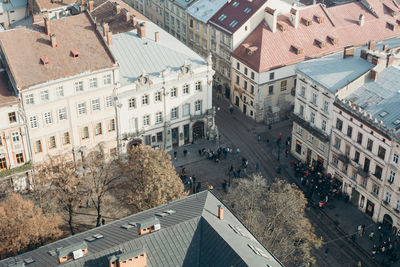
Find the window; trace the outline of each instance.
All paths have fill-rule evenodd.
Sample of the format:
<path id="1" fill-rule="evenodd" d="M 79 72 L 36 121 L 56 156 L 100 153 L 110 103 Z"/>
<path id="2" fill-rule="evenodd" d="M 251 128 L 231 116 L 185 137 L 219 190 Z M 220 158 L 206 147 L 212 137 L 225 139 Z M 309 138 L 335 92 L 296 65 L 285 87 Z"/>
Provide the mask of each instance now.
<path id="1" fill-rule="evenodd" d="M 236 77 L 236 84 L 238 84 L 239 86 L 240 82 L 240 78 L 237 74 Z"/>
<path id="2" fill-rule="evenodd" d="M 177 119 L 178 117 L 178 107 L 174 107 L 176 108 L 172 108 L 171 111 L 171 120 Z"/>
<path id="3" fill-rule="evenodd" d="M 363 171 L 367 173 L 369 172 L 370 162 L 371 161 L 367 158 L 365 158 L 364 161 Z"/>
<path id="4" fill-rule="evenodd" d="M 338 167 L 338 163 L 339 161 L 337 156 L 335 155 L 333 155 L 332 158 L 332 164 L 337 167 Z"/>
<path id="5" fill-rule="evenodd" d="M 231 5 L 234 7 L 238 7 L 240 3 L 236 1 Z"/>
<path id="6" fill-rule="evenodd" d="M 37 116 L 32 116 L 29 118 L 30 124 L 31 129 L 37 128 L 38 126 Z"/>
<path id="7" fill-rule="evenodd" d="M 100 99 L 95 99 L 93 100 L 92 101 L 92 111 L 99 111 L 101 109 L 100 106 Z"/>
<path id="8" fill-rule="evenodd" d="M 352 138 L 352 132 L 353 128 L 350 126 L 348 126 L 347 129 L 347 136 L 351 138 Z"/>
<path id="9" fill-rule="evenodd" d="M 15 112 L 11 112 L 9 113 L 8 114 L 10 124 L 11 123 L 15 123 L 17 121 L 16 118 L 16 113 Z"/>
<path id="10" fill-rule="evenodd" d="M 343 122 L 339 119 L 337 119 L 336 123 L 336 127 L 340 132 L 342 130 Z"/>
<path id="11" fill-rule="evenodd" d="M 305 90 L 306 90 L 305 86 L 301 86 L 300 91 L 300 96 L 305 97 Z"/>
<path id="12" fill-rule="evenodd" d="M 82 115 L 87 113 L 86 107 L 86 103 L 85 102 L 83 103 L 79 103 L 78 106 L 78 114 L 81 115 Z"/>
<path id="13" fill-rule="evenodd" d="M 155 116 L 156 118 L 156 124 L 164 122 L 163 121 L 162 112 L 157 112 Z"/>
<path id="14" fill-rule="evenodd" d="M 227 16 L 225 14 L 221 14 L 218 18 L 218 21 L 223 21 Z"/>
<path id="15" fill-rule="evenodd" d="M 320 141 L 319 144 L 319 149 L 322 151 L 326 150 L 325 149 L 325 144 L 324 143 Z"/>
<path id="16" fill-rule="evenodd" d="M 97 88 L 97 78 L 92 78 L 90 79 L 89 80 L 89 86 L 91 89 L 96 88 Z"/>
<path id="17" fill-rule="evenodd" d="M 255 77 L 255 73 L 253 72 L 251 72 L 251 79 L 253 79 L 253 81 Z"/>
<path id="18" fill-rule="evenodd" d="M 250 93 L 253 94 L 254 94 L 254 85 L 251 85 L 250 88 Z"/>
<path id="19" fill-rule="evenodd" d="M 334 147 L 339 150 L 341 145 L 341 139 L 337 137 L 335 137 L 335 142 Z"/>
<path id="20" fill-rule="evenodd" d="M 298 124 L 297 129 L 297 133 L 301 136 L 302 136 L 303 130 Z"/>
<path id="21" fill-rule="evenodd" d="M 272 95 L 274 92 L 273 93 L 274 87 L 275 86 L 271 85 L 269 87 L 269 95 Z"/>
<path id="22" fill-rule="evenodd" d="M 252 9 L 248 7 L 247 6 L 244 10 L 244 13 L 249 14 L 250 13 Z"/>
<path id="23" fill-rule="evenodd" d="M 392 170 L 390 170 L 390 172 L 388 180 L 389 183 L 393 183 L 395 178 L 396 172 Z"/>
<path id="24" fill-rule="evenodd" d="M 39 153 L 42 152 L 42 145 L 40 140 L 36 140 L 38 141 L 35 141 L 34 150 L 35 153 Z"/>
<path id="25" fill-rule="evenodd" d="M 108 127 L 108 131 L 110 132 L 115 131 L 115 119 L 111 119 L 109 122 Z"/>
<path id="26" fill-rule="evenodd" d="M 345 147 L 345 155 L 349 157 L 350 153 L 350 145 L 346 144 Z"/>
<path id="27" fill-rule="evenodd" d="M 106 85 L 110 85 L 111 83 L 111 74 L 107 74 L 109 75 L 104 75 L 103 78 L 103 84 Z"/>
<path id="28" fill-rule="evenodd" d="M 162 142 L 163 140 L 163 132 L 159 132 L 156 134 L 157 140 L 157 142 Z"/>
<path id="29" fill-rule="evenodd" d="M 382 175 L 382 171 L 383 171 L 382 167 L 381 167 L 377 165 L 376 166 L 374 176 L 378 178 L 379 179 L 381 179 Z"/>
<path id="30" fill-rule="evenodd" d="M 187 84 L 186 83 L 183 87 L 183 94 L 188 94 L 189 92 L 189 85 Z"/>
<path id="31" fill-rule="evenodd" d="M 59 97 L 63 97 L 64 95 L 64 93 L 63 86 L 60 86 L 56 87 L 56 96 Z"/>
<path id="32" fill-rule="evenodd" d="M 44 115 L 44 120 L 46 125 L 52 124 L 53 123 L 52 114 L 51 112 L 45 112 Z"/>
<path id="33" fill-rule="evenodd" d="M 142 105 L 148 105 L 149 103 L 149 96 L 147 95 L 143 95 L 142 98 Z"/>
<path id="34" fill-rule="evenodd" d="M 193 28 L 193 19 L 190 19 L 190 23 L 189 24 L 190 28 Z"/>
<path id="35" fill-rule="evenodd" d="M 272 80 L 274 79 L 274 72 L 271 72 L 269 75 L 269 79 Z"/>
<path id="36" fill-rule="evenodd" d="M 0 171 L 3 171 L 7 169 L 6 159 L 5 158 L 1 158 L 0 161 Z"/>
<path id="37" fill-rule="evenodd" d="M 400 211 L 400 199 L 397 199 L 396 204 L 396 210 L 399 211 Z"/>
<path id="38" fill-rule="evenodd" d="M 70 143 L 70 136 L 69 132 L 64 132 L 63 137 L 63 145 L 71 144 Z"/>
<path id="39" fill-rule="evenodd" d="M 136 98 L 130 98 L 128 101 L 129 108 L 136 108 Z"/>
<path id="40" fill-rule="evenodd" d="M 240 64 L 241 63 L 237 62 L 236 67 L 237 70 L 240 70 Z"/>
<path id="41" fill-rule="evenodd" d="M 304 106 L 302 105 L 300 105 L 299 110 L 299 115 L 302 117 L 304 117 Z"/>
<path id="42" fill-rule="evenodd" d="M 107 96 L 106 99 L 106 106 L 107 108 L 113 106 L 113 103 L 112 96 Z"/>
<path id="43" fill-rule="evenodd" d="M 197 81 L 195 85 L 195 90 L 197 91 L 201 91 L 202 89 L 201 82 L 199 81 Z"/>
<path id="44" fill-rule="evenodd" d="M 244 74 L 247 75 L 248 75 L 248 68 L 246 66 L 244 69 Z"/>
<path id="45" fill-rule="evenodd" d="M 243 87 L 246 91 L 247 89 L 247 81 L 244 81 L 244 87 Z"/>
<path id="46" fill-rule="evenodd" d="M 34 104 L 34 98 L 33 94 L 28 94 L 27 96 L 26 94 L 25 101 L 27 105 L 32 104 Z"/>
<path id="47" fill-rule="evenodd" d="M 183 116 L 189 116 L 190 114 L 190 105 L 191 104 L 187 103 L 183 105 Z"/>
<path id="48" fill-rule="evenodd" d="M 363 134 L 359 132 L 357 136 L 357 143 L 361 145 L 362 144 Z"/>
<path id="49" fill-rule="evenodd" d="M 20 153 L 16 154 L 16 159 L 18 164 L 20 164 L 24 163 L 24 158 L 23 153 Z"/>
<path id="50" fill-rule="evenodd" d="M 392 161 L 395 165 L 396 164 L 398 163 L 399 155 L 395 153 L 394 152 Z"/>
<path id="51" fill-rule="evenodd" d="M 197 100 L 196 102 L 195 100 L 195 112 L 199 112 L 200 111 L 201 112 L 202 105 L 202 101 L 201 100 Z"/>
<path id="52" fill-rule="evenodd" d="M 47 90 L 42 91 L 40 93 L 41 101 L 48 101 L 49 99 L 49 91 Z"/>
<path id="53" fill-rule="evenodd" d="M 150 124 L 150 115 L 147 115 L 143 116 L 143 126 L 149 126 Z"/>
<path id="54" fill-rule="evenodd" d="M 281 91 L 285 91 L 287 88 L 287 80 L 283 80 L 285 81 L 281 81 L 280 85 L 280 89 Z"/>
<path id="55" fill-rule="evenodd" d="M 373 141 L 372 140 L 368 138 L 367 145 L 367 150 L 372 151 L 373 143 Z"/>
<path id="56" fill-rule="evenodd" d="M 87 126 L 82 128 L 81 129 L 81 139 L 84 140 L 89 138 L 89 130 Z"/>
<path id="57" fill-rule="evenodd" d="M 100 122 L 96 124 L 95 129 L 95 134 L 96 136 L 101 135 L 102 135 L 102 123 Z"/>
<path id="58" fill-rule="evenodd" d="M 300 154 L 301 156 L 302 143 L 300 141 L 296 140 L 296 148 L 295 149 L 296 153 Z"/>
<path id="59" fill-rule="evenodd" d="M 68 119 L 67 118 L 67 112 L 65 107 L 58 110 L 58 116 L 60 121 Z"/>
<path id="60" fill-rule="evenodd" d="M 155 97 L 155 102 L 160 102 L 162 100 L 161 96 L 161 92 L 159 91 L 157 92 L 155 92 L 154 99 Z"/>
<path id="61" fill-rule="evenodd" d="M 360 156 L 360 152 L 356 151 L 355 150 L 354 158 L 354 162 L 359 163 Z"/>
<path id="62" fill-rule="evenodd" d="M 49 149 L 53 149 L 56 148 L 56 143 L 55 136 L 52 136 L 48 138 L 48 145 Z"/>
<path id="63" fill-rule="evenodd" d="M 380 189 L 378 185 L 374 184 L 373 183 L 372 192 L 373 193 L 378 196 L 379 194 L 379 189 Z"/>
<path id="64" fill-rule="evenodd" d="M 321 129 L 325 132 L 326 132 L 327 122 L 324 120 L 322 120 L 322 122 Z"/>
<path id="65" fill-rule="evenodd" d="M 178 88 L 174 87 L 172 88 L 171 89 L 171 97 L 176 97 L 177 95 L 177 89 Z"/>
<path id="66" fill-rule="evenodd" d="M 79 81 L 74 83 L 74 87 L 76 92 L 80 92 L 84 90 L 83 85 L 83 81 Z"/>
<path id="67" fill-rule="evenodd" d="M 317 94 L 313 93 L 312 94 L 312 101 L 311 102 L 315 105 L 317 105 Z"/>
<path id="68" fill-rule="evenodd" d="M 308 142 L 313 143 L 314 138 L 310 133 L 308 136 Z"/>
<path id="69" fill-rule="evenodd" d="M 384 147 L 379 146 L 378 151 L 378 157 L 382 159 L 383 160 L 384 160 L 386 152 L 386 149 L 382 148 Z"/>
<path id="70" fill-rule="evenodd" d="M 310 123 L 313 124 L 315 123 L 315 113 L 311 112 L 310 115 Z"/>
<path id="71" fill-rule="evenodd" d="M 390 192 L 386 192 L 385 201 L 385 203 L 386 201 L 389 205 L 391 201 L 391 193 Z"/>
<path id="72" fill-rule="evenodd" d="M 324 101 L 323 107 L 323 111 L 328 112 L 328 109 L 329 105 L 328 101 Z"/>

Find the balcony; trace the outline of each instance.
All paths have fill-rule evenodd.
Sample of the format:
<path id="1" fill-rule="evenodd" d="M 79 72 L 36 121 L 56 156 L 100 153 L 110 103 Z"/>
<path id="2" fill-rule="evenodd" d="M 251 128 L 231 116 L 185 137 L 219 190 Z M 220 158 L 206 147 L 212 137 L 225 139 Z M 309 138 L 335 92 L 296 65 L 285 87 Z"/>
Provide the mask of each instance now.
<path id="1" fill-rule="evenodd" d="M 302 117 L 298 114 L 294 113 L 292 113 L 288 116 L 292 119 L 297 122 L 300 126 L 306 130 L 314 136 L 323 142 L 328 142 L 330 139 L 329 135 L 321 130 L 315 127 L 316 126 L 312 124 L 304 119 L 304 117 Z"/>
<path id="2" fill-rule="evenodd" d="M 347 155 L 340 153 L 339 155 L 338 153 L 338 159 L 342 162 L 344 163 L 342 164 L 346 164 L 346 165 L 350 163 L 350 159 Z"/>
<path id="3" fill-rule="evenodd" d="M 367 172 L 360 166 L 358 166 L 357 169 L 357 173 L 364 178 L 368 178 L 370 176 L 369 172 Z"/>
<path id="4" fill-rule="evenodd" d="M 389 202 L 387 200 L 383 200 L 383 204 L 387 206 L 389 205 Z"/>

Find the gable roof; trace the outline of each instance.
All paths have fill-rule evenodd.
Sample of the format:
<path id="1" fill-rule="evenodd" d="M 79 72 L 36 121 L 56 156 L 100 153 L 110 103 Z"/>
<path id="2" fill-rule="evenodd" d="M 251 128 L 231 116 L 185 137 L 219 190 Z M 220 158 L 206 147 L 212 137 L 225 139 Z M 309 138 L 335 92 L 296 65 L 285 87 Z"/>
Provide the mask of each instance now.
<path id="1" fill-rule="evenodd" d="M 187 13 L 191 15 L 193 17 L 204 23 L 207 23 L 216 12 L 226 3 L 227 3 L 227 0 L 198 0 L 193 4 L 189 7 L 187 9 Z"/>
<path id="2" fill-rule="evenodd" d="M 258 72 L 264 72 L 273 69 L 293 64 L 313 58 L 319 57 L 340 51 L 345 47 L 351 45 L 359 46 L 365 44 L 370 40 L 380 41 L 395 37 L 400 36 L 399 30 L 393 30 L 389 28 L 388 22 L 398 26 L 396 18 L 391 15 L 384 6 L 384 3 L 392 1 L 390 0 L 376 1 L 370 0 L 371 6 L 371 10 L 367 9 L 365 5 L 360 2 L 354 2 L 338 6 L 327 8 L 320 4 L 304 8 L 298 9 L 299 15 L 299 24 L 297 29 L 292 26 L 289 14 L 279 15 L 276 21 L 287 25 L 286 31 L 282 31 L 278 28 L 274 33 L 263 20 L 256 28 L 238 47 L 231 55 L 238 59 L 250 67 Z M 364 14 L 364 25 L 360 26 L 358 22 L 360 14 Z M 248 54 L 245 49 L 250 46 L 257 49 L 252 54 Z M 312 21 L 311 25 L 306 26 L 302 18 L 306 18 Z M 324 22 L 320 23 L 317 22 L 317 16 L 323 18 Z M 330 39 L 330 37 L 338 39 L 335 45 Z M 301 53 L 295 53 L 296 48 L 302 49 Z M 325 45 L 321 47 L 317 43 L 323 41 Z M 377 18 L 374 13 L 379 16 Z"/>
<path id="3" fill-rule="evenodd" d="M 95 25 L 89 14 L 85 13 L 50 21 L 50 32 L 56 36 L 58 46 L 54 48 L 51 46 L 50 37 L 44 32 L 44 22 L 7 31 L 0 33 L 0 44 L 3 56 L 5 59 L 8 70 L 17 87 L 24 89 L 36 85 L 59 79 L 70 77 L 87 72 L 91 72 L 114 67 L 116 63 L 110 51 L 102 38 L 95 28 Z M 71 49 L 79 50 L 79 57 L 71 57 Z M 50 64 L 42 65 L 40 59 L 44 56 L 48 58 Z"/>
<path id="4" fill-rule="evenodd" d="M 47 253 L 58 248 L 81 242 L 85 239 L 99 233 L 104 237 L 87 243 L 88 253 L 81 258 L 67 262 L 62 266 L 108 266 L 108 259 L 115 254 L 120 254 L 120 251 L 127 252 L 142 249 L 146 252 L 148 266 L 239 266 L 282 266 L 267 249 L 263 247 L 230 211 L 209 191 L 204 191 L 158 207 L 138 213 L 108 224 L 55 242 L 18 256 L 0 261 L 0 266 L 6 267 L 10 262 L 22 261 L 30 257 L 34 262 L 28 266 L 58 266 L 57 257 Z M 147 219 L 160 213 L 158 218 L 161 224 L 161 230 L 143 235 L 138 235 L 136 228 L 125 229 L 121 226 Z M 218 218 L 218 204 L 225 208 L 223 221 Z M 233 232 L 232 225 L 241 230 L 241 234 Z M 250 247 L 257 248 L 263 256 L 256 254 Z M 168 209 L 176 212 L 161 216 Z"/>

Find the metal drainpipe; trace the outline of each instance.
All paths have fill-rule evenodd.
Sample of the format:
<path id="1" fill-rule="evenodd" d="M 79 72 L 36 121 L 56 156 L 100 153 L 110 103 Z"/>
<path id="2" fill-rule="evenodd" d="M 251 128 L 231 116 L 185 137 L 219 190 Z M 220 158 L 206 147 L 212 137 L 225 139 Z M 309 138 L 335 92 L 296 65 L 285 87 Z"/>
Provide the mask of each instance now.
<path id="1" fill-rule="evenodd" d="M 164 150 L 166 150 L 166 146 L 167 130 L 167 123 L 166 103 L 166 98 L 167 98 L 165 85 L 165 81 L 164 79 L 163 94 L 164 111 L 163 113 L 164 121 L 164 136 L 163 140 Z"/>

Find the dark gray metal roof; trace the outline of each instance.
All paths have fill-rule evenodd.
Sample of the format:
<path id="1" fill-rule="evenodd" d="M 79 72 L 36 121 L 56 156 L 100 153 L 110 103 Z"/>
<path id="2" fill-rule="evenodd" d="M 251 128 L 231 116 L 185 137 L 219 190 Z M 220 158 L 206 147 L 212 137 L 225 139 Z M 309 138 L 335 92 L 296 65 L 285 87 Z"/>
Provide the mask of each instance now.
<path id="1" fill-rule="evenodd" d="M 262 246 L 231 212 L 209 191 L 204 191 L 149 210 L 138 213 L 100 227 L 69 237 L 17 256 L 0 261 L 0 267 L 6 267 L 9 263 L 30 258 L 35 261 L 28 266 L 83 266 L 87 267 L 96 266 L 108 266 L 110 257 L 134 251 L 139 249 L 146 252 L 148 266 L 238 266 L 282 266 L 266 248 Z M 88 253 L 81 258 L 69 261 L 63 264 L 59 264 L 56 255 L 52 256 L 48 252 L 64 247 L 87 240 Z M 138 235 L 136 227 L 126 229 L 121 226 L 140 222 L 154 217 L 156 213 L 166 212 L 168 210 L 176 211 L 166 216 L 159 217 L 161 230 L 143 235 Z M 218 205 L 222 205 L 224 209 L 224 220 L 219 220 L 218 215 Z M 102 238 L 86 238 L 102 235 Z M 257 249 L 263 253 L 256 253 Z M 240 233 L 236 230 L 240 228 Z M 235 232 L 232 226 L 236 228 Z"/>
<path id="2" fill-rule="evenodd" d="M 57 256 L 62 258 L 68 255 L 74 251 L 81 249 L 82 250 L 87 248 L 87 245 L 85 241 L 81 241 L 83 242 L 77 242 L 79 243 L 72 244 L 66 247 L 63 247 L 57 250 Z"/>

